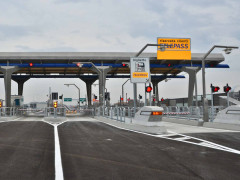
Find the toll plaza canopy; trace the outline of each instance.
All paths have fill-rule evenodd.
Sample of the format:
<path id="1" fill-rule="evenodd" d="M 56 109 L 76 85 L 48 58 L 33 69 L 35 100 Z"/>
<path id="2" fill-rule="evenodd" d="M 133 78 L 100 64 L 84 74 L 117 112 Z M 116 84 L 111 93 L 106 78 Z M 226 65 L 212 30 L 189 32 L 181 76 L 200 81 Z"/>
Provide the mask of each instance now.
<path id="1" fill-rule="evenodd" d="M 99 82 L 99 104 L 102 105 L 104 104 L 106 78 L 130 78 L 130 69 L 128 66 L 131 57 L 136 57 L 137 53 L 133 52 L 0 52 L 0 71 L 3 75 L 0 74 L 0 78 L 4 77 L 5 91 L 5 97 L 6 107 L 11 107 L 11 80 L 18 82 L 18 95 L 23 95 L 23 84 L 31 78 L 79 78 L 85 82 L 87 89 L 88 105 L 91 105 L 91 86 L 98 78 Z M 194 83 L 196 79 L 196 73 L 202 68 L 202 59 L 205 54 L 201 53 L 191 53 L 191 60 L 157 60 L 157 53 L 143 53 L 138 57 L 147 57 L 150 61 L 151 82 L 153 85 L 153 93 L 156 95 L 158 103 L 158 83 L 167 78 L 186 78 L 183 76 L 177 75 L 183 71 L 189 73 L 188 102 L 189 107 L 192 103 L 193 95 Z M 228 64 L 219 64 L 224 61 L 224 56 L 221 54 L 216 54 L 212 53 L 205 59 L 205 68 L 229 68 Z"/>
<path id="2" fill-rule="evenodd" d="M 92 62 L 96 66 L 110 66 L 113 68 L 107 73 L 112 75 L 119 74 L 130 74 L 130 69 L 126 67 L 123 67 L 122 63 L 126 63 L 130 61 L 130 57 L 134 57 L 137 53 L 121 52 L 0 52 L 0 66 L 18 66 L 19 70 L 13 73 L 14 74 L 22 73 L 31 75 L 38 74 L 47 75 L 53 73 L 58 73 L 63 75 L 72 74 L 83 74 L 88 73 L 97 74 L 89 68 L 92 65 L 85 64 L 80 68 L 72 62 Z M 150 60 L 150 68 L 151 74 L 170 74 L 175 75 L 181 72 L 182 67 L 201 67 L 201 58 L 205 55 L 202 53 L 192 53 L 192 60 L 157 60 L 157 53 L 143 53 L 138 57 L 148 57 Z M 206 62 L 206 68 L 228 68 L 228 65 L 218 64 L 224 61 L 224 56 L 219 53 L 216 54 L 212 53 L 207 57 Z"/>

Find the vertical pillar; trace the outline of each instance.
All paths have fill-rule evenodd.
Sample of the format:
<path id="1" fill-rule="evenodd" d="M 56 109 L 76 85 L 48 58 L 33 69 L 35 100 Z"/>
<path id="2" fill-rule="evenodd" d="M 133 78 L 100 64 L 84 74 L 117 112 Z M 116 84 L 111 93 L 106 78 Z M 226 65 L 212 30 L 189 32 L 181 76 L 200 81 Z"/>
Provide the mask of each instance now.
<path id="1" fill-rule="evenodd" d="M 98 67 L 93 67 L 91 68 L 93 71 L 98 73 L 99 79 L 99 105 L 102 106 L 104 105 L 105 97 L 105 91 L 106 77 L 107 73 L 112 70 L 112 67 L 108 66 L 102 66 Z"/>
<path id="2" fill-rule="evenodd" d="M 13 73 L 19 70 L 19 68 L 15 66 L 2 66 L 1 65 L 0 70 L 4 75 L 5 92 L 5 99 L 6 107 L 11 107 L 11 79 L 12 73 Z"/>
<path id="3" fill-rule="evenodd" d="M 92 104 L 92 85 L 96 80 L 98 78 L 90 78 L 92 79 L 88 78 L 79 78 L 86 83 L 87 94 L 88 106 L 89 108 Z"/>
<path id="4" fill-rule="evenodd" d="M 136 113 L 137 103 L 137 83 L 133 83 L 133 88 L 134 102 L 134 117 Z"/>
<path id="5" fill-rule="evenodd" d="M 192 106 L 193 102 L 193 97 L 194 87 L 196 80 L 196 73 L 198 72 L 199 68 L 197 67 L 185 67 L 181 69 L 189 74 L 189 79 L 188 94 L 188 106 Z"/>
<path id="6" fill-rule="evenodd" d="M 27 77 L 26 78 L 24 77 L 25 78 L 16 77 L 12 77 L 12 81 L 13 80 L 18 83 L 18 95 L 22 96 L 23 95 L 23 91 L 24 83 L 31 78 Z"/>

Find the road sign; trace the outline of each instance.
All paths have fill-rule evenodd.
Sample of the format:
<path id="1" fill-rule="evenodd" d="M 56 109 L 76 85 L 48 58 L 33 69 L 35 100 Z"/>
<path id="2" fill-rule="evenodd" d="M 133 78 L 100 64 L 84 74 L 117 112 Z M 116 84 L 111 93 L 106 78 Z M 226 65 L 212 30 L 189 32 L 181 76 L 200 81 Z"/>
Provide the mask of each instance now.
<path id="1" fill-rule="evenodd" d="M 80 102 L 86 102 L 86 98 L 80 98 Z"/>
<path id="2" fill-rule="evenodd" d="M 131 83 L 146 83 L 151 81 L 150 69 L 149 58 L 132 58 L 130 59 L 130 63 L 131 69 L 130 67 L 131 79 Z"/>
<path id="3" fill-rule="evenodd" d="M 67 102 L 71 102 L 72 100 L 72 98 L 64 98 L 64 101 Z"/>
<path id="4" fill-rule="evenodd" d="M 157 42 L 158 44 L 162 44 L 164 46 L 158 46 L 157 53 L 157 59 L 160 60 L 191 60 L 191 39 L 189 38 L 157 38 Z"/>

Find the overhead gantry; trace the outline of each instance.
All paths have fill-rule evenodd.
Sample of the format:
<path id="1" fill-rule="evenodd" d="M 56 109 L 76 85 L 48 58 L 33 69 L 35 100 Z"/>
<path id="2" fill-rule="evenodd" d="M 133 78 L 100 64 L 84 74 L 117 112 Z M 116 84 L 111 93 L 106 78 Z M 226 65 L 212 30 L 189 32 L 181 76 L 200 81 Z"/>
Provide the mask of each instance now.
<path id="1" fill-rule="evenodd" d="M 18 83 L 18 94 L 22 96 L 24 83 L 31 78 L 78 78 L 82 80 L 86 83 L 88 101 L 88 105 L 91 106 L 91 85 L 99 78 L 99 92 L 100 104 L 103 104 L 104 91 L 106 82 L 106 78 L 129 78 L 130 71 L 129 67 L 123 66 L 123 63 L 129 62 L 130 57 L 134 57 L 136 53 L 120 52 L 0 52 L 0 71 L 2 74 L 0 77 L 4 78 L 6 107 L 11 107 L 10 99 L 11 97 L 11 79 Z M 152 79 L 153 88 L 156 95 L 158 94 L 158 83 L 168 78 L 185 78 L 178 73 L 185 72 L 189 73 L 189 89 L 188 87 L 189 106 L 192 104 L 194 85 L 196 77 L 196 73 L 202 68 L 201 59 L 204 54 L 198 53 L 192 53 L 192 60 L 170 60 L 172 61 L 164 60 L 157 60 L 157 53 L 142 53 L 139 57 L 148 57 L 150 60 L 150 68 Z M 229 68 L 228 64 L 219 64 L 224 61 L 224 56 L 221 54 L 212 54 L 207 57 L 205 67 L 208 68 Z M 80 68 L 73 62 L 86 62 Z"/>

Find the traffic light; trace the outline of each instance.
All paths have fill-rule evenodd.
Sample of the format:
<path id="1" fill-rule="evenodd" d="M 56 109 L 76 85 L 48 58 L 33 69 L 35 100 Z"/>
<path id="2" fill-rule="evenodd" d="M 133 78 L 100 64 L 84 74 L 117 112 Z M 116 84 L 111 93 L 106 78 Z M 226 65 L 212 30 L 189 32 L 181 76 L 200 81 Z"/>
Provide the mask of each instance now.
<path id="1" fill-rule="evenodd" d="M 95 94 L 94 97 L 95 100 L 98 98 Z"/>
<path id="2" fill-rule="evenodd" d="M 165 101 L 163 100 L 165 99 L 161 98 L 161 102 Z"/>
<path id="3" fill-rule="evenodd" d="M 173 67 L 173 64 L 167 64 L 168 67 Z"/>
<path id="4" fill-rule="evenodd" d="M 154 103 L 156 100 L 154 97 L 153 99 Z"/>
<path id="5" fill-rule="evenodd" d="M 0 109 L 2 106 L 2 101 L 0 101 Z"/>
<path id="6" fill-rule="evenodd" d="M 225 87 L 224 85 L 224 92 L 227 93 L 232 89 L 230 88 L 232 87 L 228 86 L 228 83 Z"/>
<path id="7" fill-rule="evenodd" d="M 53 105 L 55 109 L 56 107 L 57 109 L 58 104 L 56 100 Z"/>
<path id="8" fill-rule="evenodd" d="M 32 67 L 33 67 L 33 63 L 29 63 L 29 66 Z"/>
<path id="9" fill-rule="evenodd" d="M 221 89 L 217 86 L 212 86 L 212 83 L 211 86 L 212 93 L 217 92 L 219 91 L 217 90 Z"/>
<path id="10" fill-rule="evenodd" d="M 122 63 L 122 67 L 129 67 L 129 64 L 125 63 Z"/>
<path id="11" fill-rule="evenodd" d="M 146 88 L 146 92 L 149 93 L 152 91 L 152 87 L 151 86 L 147 86 Z"/>

